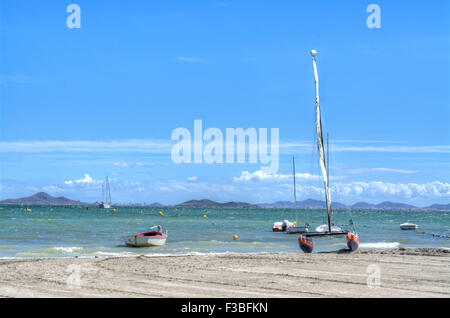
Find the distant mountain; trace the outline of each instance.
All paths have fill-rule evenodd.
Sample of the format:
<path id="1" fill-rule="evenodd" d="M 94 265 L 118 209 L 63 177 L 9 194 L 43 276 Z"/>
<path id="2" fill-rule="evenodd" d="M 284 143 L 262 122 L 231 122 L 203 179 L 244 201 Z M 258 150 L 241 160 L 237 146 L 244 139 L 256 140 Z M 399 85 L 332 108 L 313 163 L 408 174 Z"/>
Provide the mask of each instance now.
<path id="1" fill-rule="evenodd" d="M 383 209 L 390 209 L 397 210 L 397 209 L 401 210 L 408 209 L 406 210 L 413 209 L 418 209 L 415 206 L 402 203 L 390 202 L 391 201 L 386 201 L 376 205 L 376 208 Z"/>
<path id="2" fill-rule="evenodd" d="M 231 202 L 221 203 L 205 199 L 201 199 L 203 200 L 193 200 L 187 201 L 177 205 L 179 207 L 190 207 L 211 208 L 259 208 L 259 206 L 243 202 Z"/>
<path id="3" fill-rule="evenodd" d="M 425 208 L 428 209 L 433 210 L 450 211 L 450 204 L 435 204 L 431 205 Z"/>
<path id="4" fill-rule="evenodd" d="M 144 206 L 153 207 L 164 207 L 164 205 L 157 202 L 152 203 Z"/>
<path id="5" fill-rule="evenodd" d="M 369 209 L 375 209 L 377 208 L 376 205 L 364 202 L 358 202 L 350 206 L 350 208 L 358 210 Z"/>
<path id="6" fill-rule="evenodd" d="M 352 205 L 349 208 L 356 210 L 374 210 L 372 209 L 379 210 L 413 210 L 422 209 L 415 206 L 407 204 L 394 202 L 386 201 L 378 204 L 374 204 L 363 202 L 359 202 Z"/>
<path id="7" fill-rule="evenodd" d="M 1 201 L 0 200 L 0 204 L 19 205 L 86 205 L 87 203 L 82 202 L 69 199 L 63 196 L 58 197 L 54 197 L 44 192 L 40 192 L 33 195 L 27 197 L 15 199 L 9 199 Z"/>
<path id="8" fill-rule="evenodd" d="M 435 204 L 422 208 L 407 204 L 387 201 L 377 204 L 373 204 L 365 202 L 358 202 L 350 206 L 337 202 L 333 202 L 333 209 L 339 209 L 368 210 L 425 210 L 450 211 L 450 204 Z M 217 208 L 265 208 L 290 209 L 295 208 L 295 203 L 290 201 L 279 201 L 271 203 L 261 203 L 257 205 L 243 202 L 231 202 L 221 203 L 206 199 L 201 200 L 190 200 L 175 206 L 182 207 Z M 0 205 L 92 205 L 92 204 L 70 199 L 63 196 L 58 197 L 54 197 L 44 192 L 40 192 L 27 197 L 15 199 L 9 199 L 0 201 Z M 326 205 L 325 201 L 310 199 L 296 202 L 299 209 L 326 209 Z M 145 206 L 154 207 L 164 207 L 165 205 L 156 202 L 151 204 L 145 204 Z M 143 206 L 138 204 L 137 206 Z"/>
<path id="9" fill-rule="evenodd" d="M 281 208 L 279 209 L 288 208 L 295 208 L 295 206 L 294 202 L 288 201 L 276 201 L 278 202 L 268 203 L 258 203 L 257 205 L 262 208 Z"/>
<path id="10" fill-rule="evenodd" d="M 272 203 L 263 203 L 257 205 L 264 208 L 295 208 L 295 206 L 300 209 L 325 209 L 326 207 L 326 203 L 327 202 L 319 200 L 307 199 L 306 200 L 297 202 L 296 206 L 294 202 L 288 201 L 279 201 Z M 343 209 L 347 208 L 347 206 L 338 202 L 334 202 L 333 207 L 337 209 Z"/>
<path id="11" fill-rule="evenodd" d="M 365 202 L 358 202 L 352 205 L 347 205 L 337 202 L 333 202 L 332 205 L 334 209 L 341 209 L 364 210 L 429 210 L 450 211 L 450 204 L 435 204 L 428 207 L 422 208 L 407 204 L 387 201 L 377 204 L 373 204 Z M 297 207 L 300 209 L 326 209 L 326 205 L 325 201 L 309 199 L 297 202 Z M 281 209 L 286 208 L 295 208 L 294 202 L 288 201 L 279 201 L 272 203 L 259 203 L 258 205 L 263 208 L 277 208 Z"/>

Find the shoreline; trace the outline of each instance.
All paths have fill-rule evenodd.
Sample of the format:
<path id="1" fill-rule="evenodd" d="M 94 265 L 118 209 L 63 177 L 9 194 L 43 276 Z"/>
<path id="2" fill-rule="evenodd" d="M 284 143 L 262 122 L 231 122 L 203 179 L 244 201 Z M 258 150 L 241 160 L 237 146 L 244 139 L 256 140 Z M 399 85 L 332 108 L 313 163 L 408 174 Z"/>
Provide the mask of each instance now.
<path id="1" fill-rule="evenodd" d="M 0 260 L 0 297 L 201 297 L 258 298 L 293 297 L 450 297 L 450 250 L 435 248 L 402 248 L 387 250 L 360 250 L 350 253 L 344 251 L 315 253 L 311 254 L 294 253 L 222 253 L 203 255 L 185 254 L 114 257 L 103 256 L 93 257 L 41 258 Z M 377 285 L 377 270 L 380 275 Z"/>
<path id="2" fill-rule="evenodd" d="M 10 257 L 8 256 L 0 257 L 0 262 L 5 261 L 16 261 L 14 260 L 23 261 L 47 260 L 70 259 L 94 259 L 117 258 L 128 258 L 145 257 L 149 258 L 158 257 L 173 257 L 196 256 L 216 256 L 239 255 L 273 255 L 296 254 L 292 252 L 279 251 L 281 252 L 197 252 L 175 253 L 158 253 L 138 254 L 140 253 L 128 254 L 112 253 L 108 255 L 107 251 L 105 255 L 78 255 L 74 254 L 73 256 L 50 256 Z M 407 253 L 407 255 L 411 255 L 435 253 L 440 254 L 435 256 L 450 254 L 450 248 L 444 247 L 422 248 L 424 247 L 405 247 L 383 248 L 378 248 L 374 247 L 370 248 L 362 248 L 360 247 L 356 253 L 361 253 L 371 252 L 383 254 L 385 252 L 394 251 L 394 253 Z M 344 249 L 332 251 L 327 251 L 313 252 L 313 254 L 346 254 L 355 253 L 344 248 Z"/>

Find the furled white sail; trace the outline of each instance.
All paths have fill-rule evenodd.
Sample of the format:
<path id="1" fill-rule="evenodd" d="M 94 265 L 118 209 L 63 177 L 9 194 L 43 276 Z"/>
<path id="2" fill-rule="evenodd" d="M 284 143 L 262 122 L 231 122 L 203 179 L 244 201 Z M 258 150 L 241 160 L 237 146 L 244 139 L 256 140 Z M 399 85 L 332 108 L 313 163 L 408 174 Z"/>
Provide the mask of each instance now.
<path id="1" fill-rule="evenodd" d="M 322 130 L 321 117 L 319 98 L 319 93 L 318 74 L 317 70 L 315 56 L 317 52 L 313 50 L 311 53 L 313 61 L 314 74 L 315 78 L 316 98 L 316 127 L 318 139 L 318 150 L 320 157 L 320 164 L 324 181 L 325 188 L 327 211 L 329 219 L 332 213 L 331 198 L 329 188 L 329 183 L 327 170 L 326 165 L 325 155 Z"/>

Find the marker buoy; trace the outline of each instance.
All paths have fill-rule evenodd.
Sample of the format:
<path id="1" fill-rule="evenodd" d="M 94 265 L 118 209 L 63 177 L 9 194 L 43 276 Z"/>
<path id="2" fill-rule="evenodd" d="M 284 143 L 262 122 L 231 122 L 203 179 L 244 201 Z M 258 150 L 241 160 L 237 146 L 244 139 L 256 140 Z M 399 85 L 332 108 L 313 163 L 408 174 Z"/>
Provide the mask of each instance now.
<path id="1" fill-rule="evenodd" d="M 116 212 L 116 210 L 117 209 L 113 208 L 113 212 Z"/>
<path id="2" fill-rule="evenodd" d="M 163 214 L 163 212 L 159 211 L 158 214 L 162 216 Z"/>
<path id="3" fill-rule="evenodd" d="M 238 238 L 237 234 L 236 236 L 235 234 L 233 237 L 233 240 L 237 240 Z"/>
<path id="4" fill-rule="evenodd" d="M 207 218 L 207 215 L 203 215 L 203 218 Z"/>

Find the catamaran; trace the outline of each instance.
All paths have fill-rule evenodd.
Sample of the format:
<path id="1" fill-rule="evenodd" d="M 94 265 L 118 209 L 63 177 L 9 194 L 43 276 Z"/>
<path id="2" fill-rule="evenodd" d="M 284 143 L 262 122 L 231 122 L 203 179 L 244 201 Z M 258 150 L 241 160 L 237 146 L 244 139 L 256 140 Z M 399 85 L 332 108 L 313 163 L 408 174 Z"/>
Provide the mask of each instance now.
<path id="1" fill-rule="evenodd" d="M 315 232 L 309 232 L 299 236 L 298 240 L 300 248 L 306 253 L 310 253 L 313 251 L 314 247 L 313 237 L 347 236 L 347 246 L 351 251 L 356 250 L 359 246 L 359 239 L 354 229 L 353 222 L 351 219 L 350 223 L 353 227 L 353 232 L 342 230 L 341 228 L 333 226 L 331 222 L 332 214 L 332 206 L 329 188 L 329 179 L 324 147 L 323 138 L 321 114 L 320 108 L 319 97 L 318 75 L 315 56 L 318 55 L 316 51 L 312 49 L 311 54 L 313 62 L 313 67 L 315 80 L 316 100 L 316 128 L 320 166 L 324 182 L 327 213 L 328 220 L 327 224 L 318 227 Z"/>
<path id="2" fill-rule="evenodd" d="M 100 208 L 104 208 L 108 209 L 112 207 L 110 189 L 108 176 L 107 175 L 105 184 L 102 184 L 102 200 L 100 204 L 97 206 Z M 106 187 L 105 185 L 106 183 Z"/>
<path id="3" fill-rule="evenodd" d="M 287 227 L 286 229 L 286 233 L 291 234 L 305 233 L 309 231 L 309 226 L 306 222 L 304 226 L 298 226 L 298 213 L 296 195 L 296 176 L 295 163 L 295 159 L 293 156 L 293 176 L 294 196 L 294 200 L 296 216 L 295 226 Z"/>

